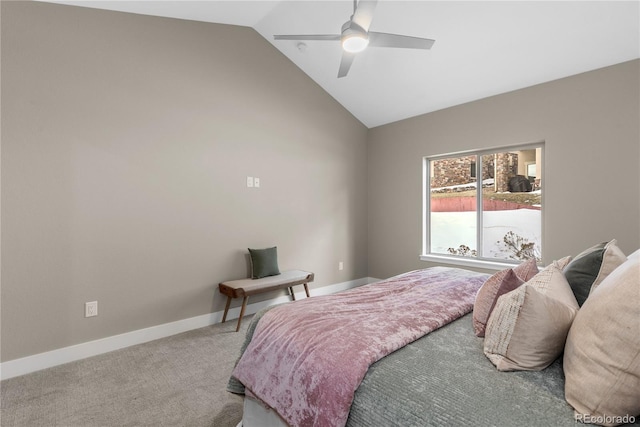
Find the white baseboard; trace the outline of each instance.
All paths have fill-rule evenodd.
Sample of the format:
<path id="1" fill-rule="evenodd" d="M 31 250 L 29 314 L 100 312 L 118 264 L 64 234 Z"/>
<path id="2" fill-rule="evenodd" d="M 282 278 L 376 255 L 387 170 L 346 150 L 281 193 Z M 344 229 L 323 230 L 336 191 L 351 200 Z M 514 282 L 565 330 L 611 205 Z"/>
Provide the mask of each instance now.
<path id="1" fill-rule="evenodd" d="M 0 364 L 0 379 L 3 380 L 59 365 L 158 339 L 221 322 L 223 311 L 216 312 L 151 327 L 50 351 L 5 362 Z M 368 277 L 317 288 L 312 290 L 313 296 L 326 295 L 353 288 L 380 280 Z M 282 296 L 277 298 L 248 305 L 245 311 L 245 315 L 253 314 L 270 305 L 289 301 L 290 297 Z M 240 306 L 229 310 L 227 320 L 237 319 L 240 311 Z M 295 293 L 297 299 L 301 299 L 306 296 L 303 291 Z"/>

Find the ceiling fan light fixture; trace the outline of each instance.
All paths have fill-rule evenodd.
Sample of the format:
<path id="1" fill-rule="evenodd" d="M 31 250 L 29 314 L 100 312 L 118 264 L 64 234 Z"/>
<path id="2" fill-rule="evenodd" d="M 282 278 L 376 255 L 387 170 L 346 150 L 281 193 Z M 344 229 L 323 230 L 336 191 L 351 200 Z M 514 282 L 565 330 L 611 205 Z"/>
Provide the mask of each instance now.
<path id="1" fill-rule="evenodd" d="M 368 36 L 361 34 L 355 33 L 353 34 L 349 34 L 342 37 L 342 46 L 344 50 L 350 53 L 357 53 L 365 50 L 369 43 Z"/>

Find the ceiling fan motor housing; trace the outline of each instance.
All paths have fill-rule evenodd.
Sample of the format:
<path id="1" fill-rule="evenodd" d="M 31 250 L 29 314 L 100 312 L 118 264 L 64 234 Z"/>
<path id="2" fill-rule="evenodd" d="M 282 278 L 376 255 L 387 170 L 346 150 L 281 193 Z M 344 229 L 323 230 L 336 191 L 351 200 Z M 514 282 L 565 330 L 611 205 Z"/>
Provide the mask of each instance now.
<path id="1" fill-rule="evenodd" d="M 364 50 L 367 46 L 369 41 L 367 31 L 351 20 L 344 23 L 341 30 L 341 43 L 344 49 L 348 52 L 355 53 Z"/>

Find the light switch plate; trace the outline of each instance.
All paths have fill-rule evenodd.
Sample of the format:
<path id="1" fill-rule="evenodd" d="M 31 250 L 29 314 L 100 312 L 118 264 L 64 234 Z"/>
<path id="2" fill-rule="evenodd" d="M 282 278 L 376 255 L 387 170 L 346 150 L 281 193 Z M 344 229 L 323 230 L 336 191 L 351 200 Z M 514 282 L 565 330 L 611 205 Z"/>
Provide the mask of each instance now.
<path id="1" fill-rule="evenodd" d="M 85 317 L 93 317 L 98 315 L 98 303 L 97 301 L 94 301 L 90 302 L 86 302 L 85 305 Z"/>

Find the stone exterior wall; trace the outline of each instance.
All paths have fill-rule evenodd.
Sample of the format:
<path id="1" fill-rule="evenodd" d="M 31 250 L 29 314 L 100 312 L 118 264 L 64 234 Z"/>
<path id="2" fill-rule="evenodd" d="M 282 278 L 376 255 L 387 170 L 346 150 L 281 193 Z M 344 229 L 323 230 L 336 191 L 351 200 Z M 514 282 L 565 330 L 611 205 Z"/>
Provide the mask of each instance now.
<path id="1" fill-rule="evenodd" d="M 507 192 L 509 179 L 517 174 L 518 168 L 518 154 L 506 152 L 483 156 L 483 167 L 482 176 L 472 176 L 472 164 L 475 164 L 476 156 L 469 156 L 432 161 L 433 175 L 431 178 L 431 188 L 435 188 L 473 183 L 478 179 L 483 178 L 495 178 L 495 192 Z"/>
<path id="2" fill-rule="evenodd" d="M 494 178 L 495 172 L 495 155 L 484 155 L 482 159 L 483 167 L 483 180 L 485 179 Z"/>
<path id="3" fill-rule="evenodd" d="M 467 157 L 450 158 L 438 160 L 432 162 L 433 174 L 431 181 L 431 187 L 434 188 L 457 185 L 467 184 L 476 181 L 471 175 L 472 170 L 471 166 L 475 161 L 475 156 L 465 156 Z"/>
<path id="4" fill-rule="evenodd" d="M 503 153 L 495 153 L 495 192 L 505 192 L 509 191 L 509 179 L 517 175 L 518 167 L 518 155 L 514 153 L 503 152 Z"/>

